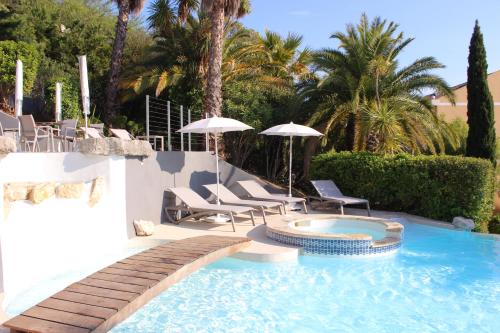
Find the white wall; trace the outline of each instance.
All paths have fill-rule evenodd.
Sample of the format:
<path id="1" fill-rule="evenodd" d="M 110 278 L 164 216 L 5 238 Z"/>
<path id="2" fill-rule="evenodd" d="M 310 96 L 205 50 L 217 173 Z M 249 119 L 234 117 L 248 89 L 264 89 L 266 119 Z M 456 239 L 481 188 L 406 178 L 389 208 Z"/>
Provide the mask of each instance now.
<path id="1" fill-rule="evenodd" d="M 9 213 L 6 217 L 0 204 L 0 250 L 1 266 L 0 292 L 4 292 L 4 305 L 17 294 L 40 281 L 74 269 L 106 252 L 113 251 L 124 246 L 127 240 L 125 180 L 125 157 L 88 156 L 77 153 L 35 154 L 19 153 L 0 158 L 0 198 L 3 198 L 3 184 L 14 182 L 59 182 L 64 183 L 85 182 L 85 190 L 81 199 L 58 199 L 53 197 L 37 205 L 27 201 L 19 201 L 12 203 Z M 97 176 L 104 176 L 106 189 L 100 202 L 91 208 L 88 204 L 91 182 Z"/>

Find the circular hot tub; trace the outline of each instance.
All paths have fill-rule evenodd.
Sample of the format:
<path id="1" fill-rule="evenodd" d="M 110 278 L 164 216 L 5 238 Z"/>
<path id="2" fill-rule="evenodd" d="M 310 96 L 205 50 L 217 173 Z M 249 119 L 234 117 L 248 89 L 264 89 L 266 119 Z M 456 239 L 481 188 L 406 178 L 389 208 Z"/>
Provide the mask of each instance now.
<path id="1" fill-rule="evenodd" d="M 380 219 L 349 216 L 305 219 L 268 224 L 266 233 L 268 237 L 282 243 L 301 247 L 304 254 L 349 255 L 353 256 L 387 254 L 396 251 L 401 245 L 404 227 L 399 223 Z"/>

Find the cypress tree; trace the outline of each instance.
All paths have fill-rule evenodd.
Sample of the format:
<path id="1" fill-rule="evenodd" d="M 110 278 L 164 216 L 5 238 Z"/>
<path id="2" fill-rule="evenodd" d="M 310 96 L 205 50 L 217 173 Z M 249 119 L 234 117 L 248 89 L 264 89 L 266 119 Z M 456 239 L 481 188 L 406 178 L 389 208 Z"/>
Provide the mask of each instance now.
<path id="1" fill-rule="evenodd" d="M 468 156 L 483 158 L 488 159 L 496 166 L 496 135 L 494 125 L 494 106 L 487 80 L 487 69 L 486 52 L 483 41 L 483 37 L 477 19 L 476 21 L 473 34 L 470 42 L 468 62 L 467 97 L 467 111 L 469 130 L 467 139 L 466 154 Z"/>

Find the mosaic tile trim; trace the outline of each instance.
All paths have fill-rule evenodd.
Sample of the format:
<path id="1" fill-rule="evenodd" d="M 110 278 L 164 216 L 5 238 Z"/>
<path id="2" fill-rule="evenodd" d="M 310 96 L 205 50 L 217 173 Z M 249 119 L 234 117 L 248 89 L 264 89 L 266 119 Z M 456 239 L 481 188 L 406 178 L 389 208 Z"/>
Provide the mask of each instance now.
<path id="1" fill-rule="evenodd" d="M 401 242 L 385 245 L 387 246 L 372 247 L 372 240 L 350 240 L 328 239 L 317 239 L 298 237 L 281 234 L 268 229 L 266 233 L 268 237 L 279 242 L 290 245 L 299 246 L 303 248 L 303 253 L 308 254 L 341 255 L 370 255 L 381 254 L 394 251 L 401 246 Z"/>

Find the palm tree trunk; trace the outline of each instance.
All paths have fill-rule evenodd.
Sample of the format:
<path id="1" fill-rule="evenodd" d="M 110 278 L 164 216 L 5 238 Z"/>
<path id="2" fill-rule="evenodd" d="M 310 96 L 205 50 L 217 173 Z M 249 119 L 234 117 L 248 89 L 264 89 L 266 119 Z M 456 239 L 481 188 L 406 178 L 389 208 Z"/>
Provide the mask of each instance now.
<path id="1" fill-rule="evenodd" d="M 105 120 L 108 124 L 112 123 L 117 114 L 117 106 L 118 82 L 122 64 L 124 46 L 127 32 L 127 28 L 130 12 L 130 5 L 129 1 L 118 1 L 119 10 L 115 33 L 115 38 L 113 46 L 110 66 L 108 83 L 106 89 L 106 106 L 104 114 Z"/>
<path id="2" fill-rule="evenodd" d="M 221 116 L 222 96 L 222 75 L 221 71 L 222 61 L 224 30 L 224 0 L 214 0 L 211 12 L 211 29 L 210 46 L 208 72 L 206 85 L 206 89 L 203 102 L 205 111 L 212 115 Z"/>

